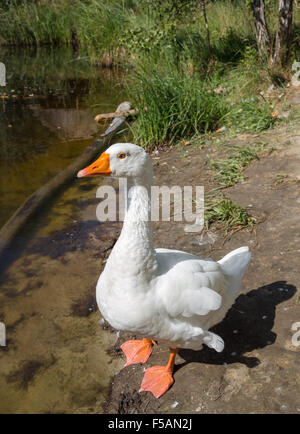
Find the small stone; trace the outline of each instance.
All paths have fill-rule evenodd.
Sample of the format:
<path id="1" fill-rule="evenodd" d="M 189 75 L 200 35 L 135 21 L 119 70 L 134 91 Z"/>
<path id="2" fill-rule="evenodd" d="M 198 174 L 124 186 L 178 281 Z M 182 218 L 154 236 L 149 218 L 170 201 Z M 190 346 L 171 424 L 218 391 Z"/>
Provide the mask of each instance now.
<path id="1" fill-rule="evenodd" d="M 179 402 L 175 401 L 171 406 L 171 408 L 176 408 L 179 404 Z"/>
<path id="2" fill-rule="evenodd" d="M 268 316 L 264 315 L 263 314 L 262 319 L 266 319 L 267 317 Z"/>
<path id="3" fill-rule="evenodd" d="M 280 410 L 284 410 L 282 411 L 287 410 L 287 406 L 285 405 L 281 405 Z"/>

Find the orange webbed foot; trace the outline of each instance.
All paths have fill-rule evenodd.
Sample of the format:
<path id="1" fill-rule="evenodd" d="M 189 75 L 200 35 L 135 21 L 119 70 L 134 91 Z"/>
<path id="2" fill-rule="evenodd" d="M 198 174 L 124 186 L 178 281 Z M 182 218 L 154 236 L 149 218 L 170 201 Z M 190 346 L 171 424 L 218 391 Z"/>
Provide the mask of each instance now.
<path id="1" fill-rule="evenodd" d="M 150 356 L 152 352 L 152 348 L 155 343 L 155 341 L 143 338 L 145 339 L 139 340 L 129 340 L 125 342 L 120 346 L 125 355 L 127 360 L 125 366 L 132 364 L 141 363 L 145 363 Z"/>
<path id="2" fill-rule="evenodd" d="M 176 354 L 178 353 L 178 349 L 176 348 L 174 349 L 170 349 L 170 355 L 168 363 L 166 366 L 156 366 L 149 368 L 145 371 L 145 374 L 141 385 L 140 392 L 147 391 L 151 392 L 157 399 L 164 394 L 172 385 L 174 383 L 174 379 L 172 374 L 174 367 Z"/>
<path id="3" fill-rule="evenodd" d="M 155 367 L 148 368 L 145 373 L 139 392 L 147 391 L 151 392 L 157 399 L 161 396 L 171 387 L 174 382 L 173 376 L 171 371 L 165 366 L 153 366 Z"/>

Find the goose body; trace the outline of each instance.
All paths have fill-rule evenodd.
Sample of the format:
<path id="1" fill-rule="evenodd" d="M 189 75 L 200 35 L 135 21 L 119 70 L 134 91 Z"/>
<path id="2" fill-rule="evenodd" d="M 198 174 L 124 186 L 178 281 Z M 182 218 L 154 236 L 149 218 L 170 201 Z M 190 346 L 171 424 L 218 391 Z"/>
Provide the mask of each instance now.
<path id="1" fill-rule="evenodd" d="M 152 237 L 152 228 L 150 218 L 150 189 L 153 181 L 151 157 L 140 147 L 129 143 L 113 144 L 94 164 L 79 172 L 78 177 L 105 174 L 127 178 L 128 187 L 127 209 L 121 234 L 108 259 L 105 267 L 98 281 L 96 292 L 98 306 L 104 318 L 117 330 L 125 330 L 144 337 L 143 341 L 130 341 L 122 348 L 127 357 L 127 364 L 143 361 L 149 357 L 154 340 L 169 346 L 174 357 L 167 367 L 173 367 L 177 348 L 201 349 L 203 343 L 219 352 L 224 349 L 223 338 L 208 330 L 222 320 L 240 292 L 242 285 L 242 279 L 250 261 L 251 256 L 248 247 L 242 247 L 231 252 L 218 262 L 208 259 L 201 259 L 197 256 L 182 251 L 165 249 L 154 249 Z M 158 391 L 149 384 L 144 390 L 150 390 L 156 397 L 165 392 Z"/>
<path id="2" fill-rule="evenodd" d="M 165 249 L 155 249 L 155 255 L 156 263 L 150 271 L 152 275 L 149 280 L 138 271 L 138 264 L 134 264 L 130 274 L 128 260 L 126 262 L 126 278 L 122 271 L 115 278 L 111 280 L 111 271 L 115 269 L 114 253 L 119 254 L 119 247 L 116 243 L 112 255 L 99 279 L 97 286 L 97 302 L 100 310 L 105 319 L 116 329 L 130 331 L 162 342 L 171 347 L 198 349 L 205 343 L 219 352 L 223 350 L 224 345 L 222 338 L 208 330 L 222 320 L 234 302 L 239 292 L 232 289 L 232 277 L 226 274 L 223 269 L 221 263 L 206 259 L 200 259 L 196 256 L 184 252 Z M 249 256 L 248 248 L 234 252 L 238 255 Z"/>

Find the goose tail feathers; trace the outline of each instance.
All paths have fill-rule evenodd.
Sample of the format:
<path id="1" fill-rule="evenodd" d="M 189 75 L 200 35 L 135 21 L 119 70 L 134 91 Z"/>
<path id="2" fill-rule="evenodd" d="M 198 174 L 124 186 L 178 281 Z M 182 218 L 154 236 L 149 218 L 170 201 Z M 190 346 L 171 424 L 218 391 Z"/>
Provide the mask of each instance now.
<path id="1" fill-rule="evenodd" d="M 249 250 L 248 246 L 244 246 L 232 251 L 220 260 L 218 262 L 221 266 L 223 273 L 231 278 L 232 288 L 234 290 L 239 290 L 242 286 L 241 282 L 244 275 L 247 269 L 251 259 L 251 253 Z"/>

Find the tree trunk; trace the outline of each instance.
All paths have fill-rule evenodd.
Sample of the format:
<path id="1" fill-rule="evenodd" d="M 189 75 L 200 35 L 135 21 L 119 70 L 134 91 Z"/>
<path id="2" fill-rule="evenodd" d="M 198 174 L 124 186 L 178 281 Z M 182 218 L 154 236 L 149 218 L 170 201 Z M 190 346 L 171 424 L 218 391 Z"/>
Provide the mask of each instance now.
<path id="1" fill-rule="evenodd" d="M 208 51 L 208 56 L 210 59 L 211 53 L 210 34 L 207 18 L 206 9 L 206 7 L 205 0 L 201 0 L 201 6 L 203 14 L 206 30 L 207 41 Z"/>
<path id="2" fill-rule="evenodd" d="M 275 48 L 272 60 L 273 65 L 278 64 L 276 65 L 285 64 L 287 61 L 289 56 L 291 40 L 292 21 L 293 15 L 293 0 L 279 0 L 279 12 L 278 25 L 275 43 Z"/>
<path id="3" fill-rule="evenodd" d="M 256 36 L 258 47 L 260 58 L 267 54 L 270 55 L 271 47 L 269 32 L 267 26 L 265 16 L 265 0 L 252 0 L 251 5 L 253 13 L 254 23 L 256 32 Z"/>

